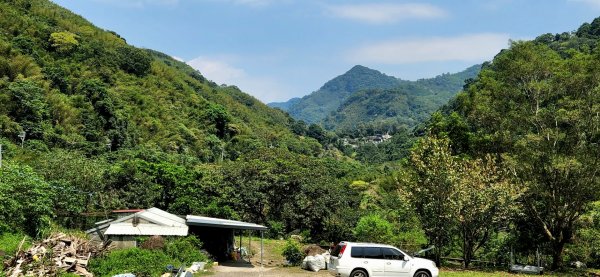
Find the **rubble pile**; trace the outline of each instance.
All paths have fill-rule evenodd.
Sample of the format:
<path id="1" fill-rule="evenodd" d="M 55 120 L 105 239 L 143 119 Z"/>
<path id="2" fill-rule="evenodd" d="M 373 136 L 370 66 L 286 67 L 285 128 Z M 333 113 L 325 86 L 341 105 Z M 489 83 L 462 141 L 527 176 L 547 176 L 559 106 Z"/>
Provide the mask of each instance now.
<path id="1" fill-rule="evenodd" d="M 12 277 L 25 276 L 54 276 L 61 272 L 67 272 L 76 274 L 82 276 L 94 276 L 87 269 L 90 258 L 98 255 L 107 250 L 107 244 L 100 244 L 92 243 L 86 239 L 62 233 L 55 233 L 48 238 L 31 246 L 27 251 L 21 249 L 25 239 L 21 242 L 17 251 L 12 258 L 5 261 L 4 266 L 6 276 Z"/>

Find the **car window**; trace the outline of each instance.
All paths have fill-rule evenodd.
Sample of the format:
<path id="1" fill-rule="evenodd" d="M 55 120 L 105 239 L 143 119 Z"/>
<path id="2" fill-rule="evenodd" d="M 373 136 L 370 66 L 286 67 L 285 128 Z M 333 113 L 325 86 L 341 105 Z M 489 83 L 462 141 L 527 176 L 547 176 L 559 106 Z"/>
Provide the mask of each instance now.
<path id="1" fill-rule="evenodd" d="M 382 252 L 385 259 L 402 260 L 404 257 L 404 255 L 399 251 L 395 249 L 391 248 L 382 248 Z"/>
<path id="2" fill-rule="evenodd" d="M 380 247 L 364 247 L 363 253 L 364 257 L 364 258 L 375 259 L 383 259 L 383 256 Z"/>
<path id="3" fill-rule="evenodd" d="M 363 258 L 363 248 L 365 247 L 352 247 L 351 250 L 351 257 L 356 258 Z"/>
<path id="4" fill-rule="evenodd" d="M 343 244 L 337 244 L 336 246 L 331 253 L 331 256 L 338 256 L 340 251 L 341 251 L 342 245 Z"/>

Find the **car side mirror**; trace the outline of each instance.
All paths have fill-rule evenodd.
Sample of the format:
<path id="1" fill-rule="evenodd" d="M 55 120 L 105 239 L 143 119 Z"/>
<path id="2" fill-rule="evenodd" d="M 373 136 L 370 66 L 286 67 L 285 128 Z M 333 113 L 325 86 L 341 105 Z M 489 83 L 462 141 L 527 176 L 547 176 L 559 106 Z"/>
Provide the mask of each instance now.
<path id="1" fill-rule="evenodd" d="M 409 261 L 408 255 L 407 257 L 406 255 L 402 257 L 402 260 L 407 261 Z"/>

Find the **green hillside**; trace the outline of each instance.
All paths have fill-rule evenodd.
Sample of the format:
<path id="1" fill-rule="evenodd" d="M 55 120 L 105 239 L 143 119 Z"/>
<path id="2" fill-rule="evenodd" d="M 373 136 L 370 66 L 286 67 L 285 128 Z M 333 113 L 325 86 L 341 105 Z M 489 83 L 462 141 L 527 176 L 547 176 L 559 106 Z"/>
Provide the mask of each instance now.
<path id="1" fill-rule="evenodd" d="M 237 144 L 279 144 L 278 140 L 289 138 L 291 134 L 287 127 L 289 119 L 284 113 L 270 108 L 235 87 L 220 87 L 204 78 L 201 74 L 187 65 L 159 52 L 131 47 L 116 33 L 99 29 L 84 19 L 47 1 L 1 1 L 0 9 L 0 135 L 14 140 L 21 131 L 25 131 L 27 141 L 40 141 L 48 146 L 83 150 L 89 153 L 105 152 L 109 143 L 111 151 L 139 146 L 155 146 L 166 152 L 195 154 L 205 161 L 213 161 L 221 158 L 221 148 L 235 149 Z M 226 157 L 233 156 L 237 153 L 225 153 Z"/>
<path id="2" fill-rule="evenodd" d="M 388 76 L 380 72 L 363 66 L 357 65 L 344 74 L 338 76 L 324 84 L 320 89 L 300 99 L 292 99 L 284 103 L 271 103 L 270 106 L 274 107 L 278 107 L 288 112 L 291 116 L 297 120 L 302 120 L 308 123 L 320 123 L 328 114 L 337 109 L 344 99 L 354 92 L 365 89 L 384 89 L 396 87 L 398 83 L 397 79 L 391 76 Z"/>
<path id="3" fill-rule="evenodd" d="M 347 97 L 334 112 L 327 116 L 323 122 L 325 128 L 344 133 L 351 133 L 359 127 L 363 129 L 367 126 L 379 132 L 393 131 L 399 128 L 410 129 L 428 119 L 430 114 L 446 103 L 457 93 L 461 90 L 466 80 L 475 77 L 479 71 L 480 66 L 476 65 L 458 73 L 440 75 L 434 78 L 411 81 L 400 80 L 398 85 L 392 89 L 369 89 L 356 92 Z"/>
<path id="4" fill-rule="evenodd" d="M 380 131 L 390 129 L 411 128 L 427 119 L 429 115 L 461 90 L 465 80 L 475 77 L 479 70 L 480 66 L 476 65 L 458 73 L 450 74 L 443 74 L 433 78 L 410 81 L 402 80 L 363 66 L 357 65 L 344 74 L 329 81 L 318 90 L 301 98 L 293 98 L 286 102 L 268 103 L 269 106 L 278 108 L 288 112 L 294 119 L 312 123 L 322 124 L 327 129 L 346 133 L 355 131 L 357 127 L 364 128 L 374 128 Z"/>

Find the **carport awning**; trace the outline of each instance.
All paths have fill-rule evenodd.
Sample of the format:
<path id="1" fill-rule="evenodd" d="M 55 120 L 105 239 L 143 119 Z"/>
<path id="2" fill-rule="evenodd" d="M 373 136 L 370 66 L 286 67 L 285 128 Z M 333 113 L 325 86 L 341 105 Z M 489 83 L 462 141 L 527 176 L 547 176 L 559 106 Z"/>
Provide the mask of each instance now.
<path id="1" fill-rule="evenodd" d="M 215 218 L 200 216 L 190 215 L 186 215 L 186 224 L 189 226 L 200 226 L 222 228 L 230 229 L 247 230 L 257 230 L 264 231 L 269 229 L 262 225 L 240 221 L 230 220 Z"/>

